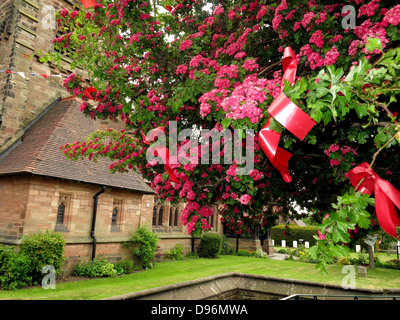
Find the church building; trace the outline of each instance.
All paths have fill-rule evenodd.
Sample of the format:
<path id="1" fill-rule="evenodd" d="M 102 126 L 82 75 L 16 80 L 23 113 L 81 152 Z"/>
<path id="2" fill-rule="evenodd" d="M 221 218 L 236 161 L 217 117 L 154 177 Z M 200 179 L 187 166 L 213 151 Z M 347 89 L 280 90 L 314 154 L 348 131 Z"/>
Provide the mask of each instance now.
<path id="1" fill-rule="evenodd" d="M 100 120 L 94 121 L 85 117 L 79 110 L 79 101 L 69 95 L 62 85 L 63 78 L 73 72 L 85 76 L 85 71 L 78 68 L 71 70 L 69 57 L 63 55 L 60 66 L 40 62 L 40 54 L 54 50 L 52 40 L 58 36 L 56 27 L 51 21 L 55 11 L 81 9 L 80 0 L 3 0 L 0 4 L 0 244 L 18 246 L 23 236 L 47 230 L 63 233 L 66 243 L 66 260 L 63 271 L 69 273 L 81 257 L 105 256 L 113 262 L 130 256 L 129 250 L 121 246 L 140 225 L 147 225 L 160 236 L 160 253 L 165 253 L 179 243 L 184 245 L 185 253 L 198 246 L 200 239 L 192 239 L 180 221 L 180 214 L 184 207 L 183 203 L 178 206 L 171 206 L 167 203 L 161 203 L 149 185 L 136 172 L 111 174 L 109 170 L 110 160 L 100 159 L 97 163 L 87 160 L 70 161 L 60 150 L 60 146 L 77 141 L 84 141 L 89 134 L 101 129 L 111 128 L 120 130 L 124 128 L 123 124 Z M 224 228 L 215 214 L 210 220 L 213 230 L 222 234 Z M 256 244 L 250 241 L 248 248 L 255 250 Z"/>

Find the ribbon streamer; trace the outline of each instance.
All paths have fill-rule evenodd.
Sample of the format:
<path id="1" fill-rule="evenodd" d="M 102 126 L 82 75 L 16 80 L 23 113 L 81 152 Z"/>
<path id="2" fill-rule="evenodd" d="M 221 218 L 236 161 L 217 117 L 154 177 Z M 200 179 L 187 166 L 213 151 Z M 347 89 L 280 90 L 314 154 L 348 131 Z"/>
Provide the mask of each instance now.
<path id="1" fill-rule="evenodd" d="M 274 167 L 280 172 L 285 182 L 289 183 L 292 179 L 288 168 L 290 159 L 292 155 L 290 152 L 284 150 L 278 146 L 281 134 L 269 128 L 271 117 L 272 117 L 293 134 L 300 139 L 303 140 L 308 133 L 316 123 L 303 111 L 286 96 L 283 91 L 285 80 L 289 81 L 292 86 L 295 82 L 297 67 L 297 62 L 295 54 L 290 47 L 285 47 L 282 63 L 284 73 L 281 84 L 281 92 L 268 109 L 270 117 L 265 125 L 261 130 L 259 134 L 258 141 L 260 146 L 271 162 Z"/>
<path id="2" fill-rule="evenodd" d="M 89 87 L 83 91 L 83 95 L 86 97 L 90 100 L 95 100 L 91 94 L 92 93 L 98 92 L 97 91 L 97 89 L 93 87 Z"/>
<path id="3" fill-rule="evenodd" d="M 161 157 L 162 160 L 164 164 L 165 168 L 169 175 L 170 180 L 173 182 L 177 183 L 181 183 L 181 181 L 177 178 L 169 164 L 169 159 L 170 157 L 168 148 L 162 145 L 157 145 L 159 146 L 150 146 L 152 152 L 155 157 Z M 147 138 L 142 129 L 141 130 L 142 137 L 145 144 L 150 145 L 150 142 L 153 142 L 157 136 L 161 133 L 165 133 L 165 129 L 163 127 L 159 127 L 151 131 L 150 136 L 147 140 Z"/>
<path id="4" fill-rule="evenodd" d="M 0 70 L 0 74 L 1 73 L 17 74 L 24 78 L 25 80 L 26 76 L 25 75 L 27 74 L 32 76 L 37 77 L 38 75 L 42 77 L 46 78 L 55 77 L 62 77 L 66 78 L 69 77 L 61 74 L 57 75 L 48 75 L 42 74 L 28 73 L 16 71 L 4 70 Z"/>
<path id="5" fill-rule="evenodd" d="M 391 236 L 400 240 L 397 236 L 396 226 L 400 226 L 400 219 L 396 207 L 400 209 L 400 192 L 389 182 L 381 178 L 370 168 L 368 163 L 365 162 L 349 171 L 349 179 L 354 188 L 355 188 L 359 185 L 357 190 L 364 194 L 370 194 L 375 193 L 375 201 L 376 213 L 378 221 L 384 231 Z M 364 180 L 360 183 L 363 178 Z"/>
<path id="6" fill-rule="evenodd" d="M 97 5 L 97 2 L 94 0 L 80 0 L 80 1 L 83 5 L 85 9 L 87 9 L 93 7 Z"/>

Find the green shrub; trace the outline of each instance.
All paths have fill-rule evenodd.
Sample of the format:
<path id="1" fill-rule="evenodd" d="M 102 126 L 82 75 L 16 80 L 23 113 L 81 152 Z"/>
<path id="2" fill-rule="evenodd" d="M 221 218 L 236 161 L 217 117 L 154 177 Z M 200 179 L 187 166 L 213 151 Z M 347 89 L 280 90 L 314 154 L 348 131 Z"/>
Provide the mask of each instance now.
<path id="1" fill-rule="evenodd" d="M 393 259 L 385 262 L 381 261 L 377 261 L 375 264 L 376 267 L 382 268 L 393 269 L 400 270 L 400 259 Z"/>
<path id="2" fill-rule="evenodd" d="M 167 259 L 178 260 L 182 260 L 183 258 L 183 254 L 184 246 L 181 244 L 176 244 L 174 248 L 170 250 L 167 251 L 166 254 Z"/>
<path id="3" fill-rule="evenodd" d="M 215 258 L 219 256 L 221 249 L 222 238 L 219 234 L 211 232 L 206 232 L 202 237 L 200 243 L 198 251 L 199 257 L 206 258 Z"/>
<path id="4" fill-rule="evenodd" d="M 41 272 L 43 267 L 47 265 L 53 266 L 58 274 L 60 273 L 64 261 L 65 241 L 61 233 L 49 232 L 47 229 L 45 233 L 38 232 L 38 233 L 28 236 L 23 237 L 20 247 L 20 254 L 24 255 L 29 259 L 32 269 L 32 276 L 35 284 L 39 283 L 43 277 Z"/>
<path id="5" fill-rule="evenodd" d="M 266 253 L 260 248 L 258 248 L 256 252 L 256 257 L 259 258 L 266 259 L 267 257 Z"/>
<path id="6" fill-rule="evenodd" d="M 236 252 L 236 255 L 240 256 L 255 257 L 257 256 L 257 253 L 253 251 L 250 251 L 245 249 L 241 249 Z"/>
<path id="7" fill-rule="evenodd" d="M 153 233 L 151 229 L 147 226 L 141 226 L 136 230 L 134 231 L 130 240 L 129 244 L 133 245 L 132 246 L 132 252 L 134 256 L 138 261 L 138 264 L 143 268 L 152 268 L 154 263 L 157 249 L 157 246 L 159 239 L 157 235 Z"/>
<path id="8" fill-rule="evenodd" d="M 303 244 L 307 241 L 309 242 L 310 246 L 315 245 L 316 241 L 313 236 L 317 234 L 317 230 L 316 226 L 309 226 L 303 227 L 294 225 L 290 225 L 286 232 L 285 231 L 286 225 L 279 225 L 271 228 L 271 236 L 274 240 L 276 245 L 280 245 L 282 240 L 286 240 L 287 246 L 292 246 L 294 241 L 299 241 L 299 239 L 303 239 Z"/>
<path id="9" fill-rule="evenodd" d="M 115 269 L 113 264 L 106 261 L 105 259 L 96 257 L 94 260 L 81 260 L 76 266 L 73 271 L 72 275 L 77 276 L 92 278 L 99 277 L 108 277 L 117 275 L 117 270 Z"/>
<path id="10" fill-rule="evenodd" d="M 343 257 L 339 258 L 336 262 L 336 264 L 341 265 L 350 265 L 351 263 L 349 258 L 347 257 Z"/>
<path id="11" fill-rule="evenodd" d="M 131 259 L 124 259 L 114 264 L 114 268 L 117 270 L 117 274 L 126 274 L 131 273 L 136 270 L 136 267 L 133 260 Z"/>
<path id="12" fill-rule="evenodd" d="M 226 235 L 223 235 L 222 239 L 221 248 L 221 255 L 233 255 L 235 253 L 234 249 L 229 243 L 227 239 Z"/>
<path id="13" fill-rule="evenodd" d="M 358 257 L 356 258 L 349 258 L 350 264 L 355 265 L 363 265 L 368 264 L 368 256 L 366 254 L 362 253 L 358 253 Z"/>
<path id="14" fill-rule="evenodd" d="M 191 260 L 193 259 L 197 259 L 198 257 L 196 253 L 192 251 L 188 252 L 185 256 L 185 259 Z"/>
<path id="15" fill-rule="evenodd" d="M 26 255 L 15 253 L 11 248 L 3 249 L 2 247 L 0 255 L 1 256 L 0 273 L 0 285 L 3 290 L 14 290 L 26 286 L 31 285 L 33 282 L 31 274 L 32 267 L 30 259 Z"/>

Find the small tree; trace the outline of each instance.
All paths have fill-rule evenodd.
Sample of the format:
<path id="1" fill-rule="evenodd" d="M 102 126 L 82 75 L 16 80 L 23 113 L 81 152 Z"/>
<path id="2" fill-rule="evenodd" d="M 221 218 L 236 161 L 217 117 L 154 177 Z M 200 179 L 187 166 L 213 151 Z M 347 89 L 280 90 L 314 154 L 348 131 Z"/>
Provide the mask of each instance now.
<path id="1" fill-rule="evenodd" d="M 152 268 L 154 262 L 157 249 L 157 245 L 159 240 L 159 237 L 151 231 L 151 230 L 147 225 L 143 225 L 133 232 L 129 245 L 130 243 L 132 246 L 132 250 L 133 256 L 137 259 L 139 264 L 144 268 Z"/>
<path id="2" fill-rule="evenodd" d="M 65 258 L 64 254 L 65 250 L 65 241 L 61 233 L 49 232 L 47 229 L 45 233 L 39 232 L 35 234 L 27 236 L 24 236 L 21 244 L 19 253 L 27 257 L 31 264 L 33 281 L 36 283 L 40 281 L 42 277 L 42 268 L 47 265 L 53 266 L 58 274 L 61 272 Z"/>
<path id="3" fill-rule="evenodd" d="M 214 258 L 218 257 L 221 251 L 222 238 L 219 234 L 211 232 L 207 232 L 202 236 L 199 248 L 199 256 L 205 258 Z"/>

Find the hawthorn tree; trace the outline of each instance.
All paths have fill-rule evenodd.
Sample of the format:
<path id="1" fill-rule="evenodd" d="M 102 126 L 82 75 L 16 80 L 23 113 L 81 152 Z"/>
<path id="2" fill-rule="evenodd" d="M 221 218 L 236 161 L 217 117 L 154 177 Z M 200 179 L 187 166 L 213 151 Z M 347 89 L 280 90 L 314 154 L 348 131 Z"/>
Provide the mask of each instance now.
<path id="1" fill-rule="evenodd" d="M 192 0 L 155 2 L 138 0 L 97 0 L 98 5 L 87 10 L 58 12 L 57 21 L 65 35 L 53 40 L 56 47 L 73 60 L 73 66 L 79 66 L 88 72 L 88 81 L 73 73 L 63 83 L 68 92 L 83 99 L 80 109 L 87 117 L 120 120 L 126 122 L 126 131 L 118 132 L 110 129 L 93 133 L 87 142 L 76 142 L 63 146 L 63 151 L 70 159 L 108 157 L 113 161 L 110 171 L 122 173 L 133 169 L 150 181 L 158 196 L 173 203 L 184 200 L 187 204 L 180 218 L 190 233 L 198 234 L 209 228 L 206 218 L 212 214 L 211 205 L 218 204 L 223 224 L 241 234 L 249 234 L 257 225 L 266 231 L 276 223 L 278 216 L 288 219 L 302 218 L 305 214 L 294 210 L 294 203 L 320 224 L 320 240 L 311 250 L 312 255 L 321 261 L 318 266 L 323 270 L 332 257 L 347 254 L 346 245 L 378 227 L 374 207 L 374 198 L 355 191 L 348 178 L 349 170 L 367 161 L 380 177 L 399 187 L 399 135 L 397 93 L 400 89 L 400 55 L 399 40 L 400 6 L 389 0 L 349 0 L 338 3 L 320 0 L 245 1 L 201 1 Z M 246 165 L 236 161 L 229 163 L 228 140 L 223 135 L 204 150 L 199 146 L 190 148 L 190 136 L 182 137 L 174 146 L 186 161 L 171 161 L 170 170 L 158 161 L 148 161 L 147 152 L 149 145 L 146 136 L 153 128 L 164 128 L 168 147 L 171 134 L 167 128 L 175 120 L 177 133 L 188 128 L 198 132 L 221 133 L 224 129 L 253 130 L 254 149 L 243 133 L 235 143 L 234 148 L 242 147 L 242 155 L 251 154 L 255 167 L 246 175 L 238 175 L 238 170 Z M 258 143 L 259 133 L 270 117 L 267 109 L 283 90 L 287 97 L 316 122 L 302 142 L 272 117 L 269 129 L 281 133 L 280 147 L 292 154 L 289 165 L 292 182 L 285 182 L 277 169 L 273 167 Z M 297 73 L 296 82 L 283 81 L 282 55 L 287 46 L 296 53 Z M 195 148 L 200 156 L 219 147 L 222 151 L 219 163 L 195 161 L 191 152 Z M 50 53 L 43 60 L 59 60 L 58 54 Z"/>

